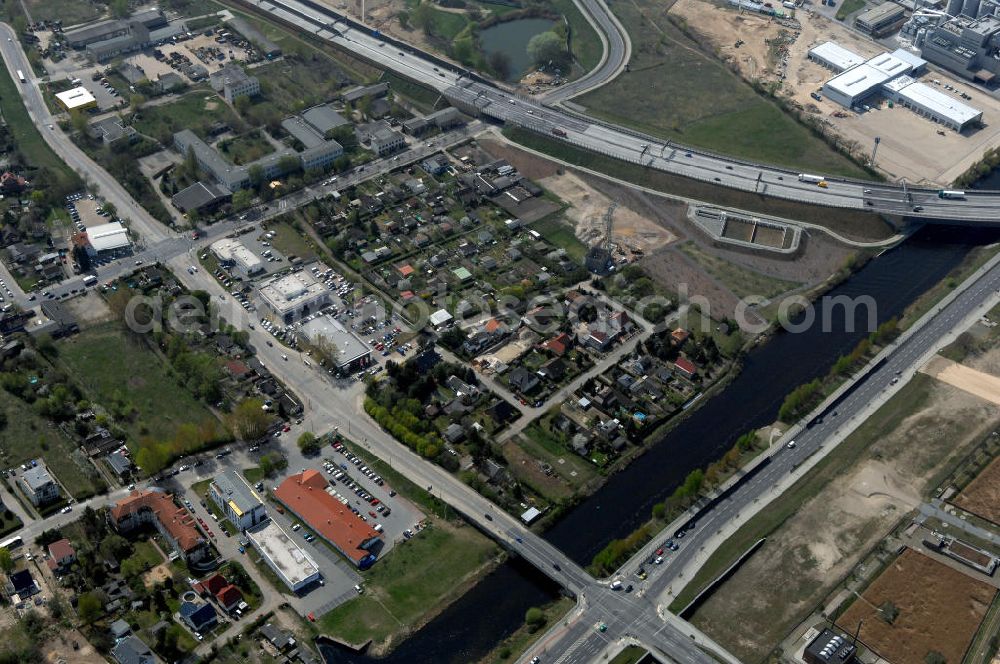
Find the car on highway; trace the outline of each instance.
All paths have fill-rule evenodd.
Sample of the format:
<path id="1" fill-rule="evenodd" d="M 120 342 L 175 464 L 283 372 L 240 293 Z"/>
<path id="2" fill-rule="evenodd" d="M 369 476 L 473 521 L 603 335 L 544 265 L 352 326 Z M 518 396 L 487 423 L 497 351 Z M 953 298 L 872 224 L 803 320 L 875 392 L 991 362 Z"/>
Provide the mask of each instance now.
<path id="1" fill-rule="evenodd" d="M 792 440 L 788 442 L 787 447 L 790 449 L 794 449 L 796 446 L 796 441 L 794 440 Z"/>

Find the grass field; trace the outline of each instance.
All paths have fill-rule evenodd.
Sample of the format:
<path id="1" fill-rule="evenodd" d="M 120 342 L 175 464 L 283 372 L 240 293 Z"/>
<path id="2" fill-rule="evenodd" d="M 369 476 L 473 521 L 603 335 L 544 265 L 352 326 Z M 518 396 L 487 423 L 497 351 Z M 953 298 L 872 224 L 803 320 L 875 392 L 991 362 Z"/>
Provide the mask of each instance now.
<path id="1" fill-rule="evenodd" d="M 240 165 L 247 164 L 273 152 L 275 148 L 258 132 L 250 132 L 250 133 L 222 141 L 218 146 L 220 150 L 233 164 Z"/>
<path id="2" fill-rule="evenodd" d="M 61 361 L 69 373 L 77 378 L 94 400 L 106 406 L 123 401 L 135 409 L 136 416 L 124 426 L 135 443 L 148 438 L 160 441 L 171 439 L 181 423 L 198 425 L 207 420 L 215 422 L 214 415 L 173 378 L 171 370 L 141 341 L 128 339 L 116 324 L 104 324 L 84 331 L 80 334 L 59 343 Z"/>
<path id="3" fill-rule="evenodd" d="M 407 633 L 421 622 L 425 616 L 438 610 L 461 593 L 464 584 L 497 555 L 498 549 L 490 540 L 471 527 L 451 525 L 438 519 L 430 519 L 430 526 L 410 540 L 397 544 L 391 553 L 365 573 L 364 594 L 335 609 L 321 618 L 318 624 L 321 632 L 351 643 L 359 644 L 371 639 L 377 643 L 386 642 L 395 632 Z"/>
<path id="4" fill-rule="evenodd" d="M 553 470 L 573 485 L 579 487 L 596 478 L 599 473 L 594 465 L 573 452 L 557 440 L 537 423 L 533 423 L 525 429 L 516 440 L 518 445 L 524 449 L 533 457 L 551 465 Z"/>
<path id="5" fill-rule="evenodd" d="M 893 236 L 894 229 L 879 216 L 861 211 L 853 211 L 802 204 L 795 201 L 777 199 L 744 192 L 649 169 L 577 148 L 559 140 L 519 129 L 505 129 L 504 134 L 512 141 L 570 164 L 593 170 L 618 179 L 674 195 L 683 196 L 702 201 L 711 201 L 713 205 L 737 208 L 762 214 L 793 219 L 801 219 L 830 229 L 851 239 L 870 241 L 884 240 Z"/>
<path id="6" fill-rule="evenodd" d="M 309 241 L 287 223 L 269 224 L 267 229 L 276 233 L 271 242 L 274 248 L 286 257 L 293 256 L 301 258 L 305 262 L 316 258 L 316 253 Z"/>
<path id="7" fill-rule="evenodd" d="M 571 225 L 559 214 L 552 214 L 530 225 L 532 229 L 537 231 L 547 240 L 558 247 L 565 249 L 571 259 L 582 265 L 585 259 L 588 248 L 577 238 Z"/>
<path id="8" fill-rule="evenodd" d="M 208 126 L 220 121 L 228 124 L 239 132 L 243 125 L 232 109 L 213 92 L 206 87 L 192 90 L 172 103 L 162 105 L 148 106 L 143 108 L 138 119 L 133 123 L 137 131 L 154 138 L 164 145 L 173 145 L 173 133 L 184 129 L 190 129 L 204 139 Z"/>
<path id="9" fill-rule="evenodd" d="M 623 650 L 614 658 L 611 660 L 610 664 L 637 664 L 648 653 L 643 649 L 636 646 L 628 646 Z"/>
<path id="10" fill-rule="evenodd" d="M 0 429 L 0 465 L 6 468 L 15 467 L 33 458 L 44 458 L 47 466 L 61 484 L 77 499 L 85 498 L 94 494 L 97 487 L 95 483 L 96 471 L 77 450 L 75 444 L 49 422 L 36 414 L 32 408 L 17 398 L 5 394 L 0 400 L 0 411 L 6 415 L 7 424 Z"/>
<path id="11" fill-rule="evenodd" d="M 60 20 L 65 27 L 98 19 L 104 14 L 103 4 L 89 0 L 77 0 L 73 2 L 68 2 L 56 0 L 25 0 L 24 4 L 34 21 L 48 20 Z"/>
<path id="12" fill-rule="evenodd" d="M 686 144 L 758 161 L 855 177 L 867 177 L 865 172 L 744 82 L 712 54 L 704 50 L 667 19 L 667 4 L 654 5 L 651 0 L 638 0 L 634 3 L 615 3 L 613 9 L 632 37 L 633 53 L 629 69 L 607 85 L 574 100 L 599 117 Z"/>
<path id="13" fill-rule="evenodd" d="M 584 70 L 588 71 L 596 67 L 600 62 L 603 50 L 600 38 L 572 0 L 551 0 L 552 7 L 564 17 L 569 25 L 571 50 L 573 56 Z"/>
<path id="14" fill-rule="evenodd" d="M 762 537 L 766 537 L 777 529 L 803 505 L 837 477 L 843 470 L 858 459 L 872 444 L 897 427 L 902 421 L 921 408 L 928 400 L 934 379 L 922 374 L 917 375 L 872 416 L 825 457 L 802 478 L 759 513 L 753 517 L 719 547 L 691 580 L 677 595 L 669 608 L 672 612 L 679 613 L 710 582 Z"/>
<path id="15" fill-rule="evenodd" d="M 682 252 L 706 270 L 708 274 L 723 284 L 739 297 L 745 297 L 751 295 L 757 295 L 767 298 L 772 298 L 795 288 L 799 284 L 759 273 L 706 252 L 693 242 L 684 242 L 678 247 Z"/>
<path id="16" fill-rule="evenodd" d="M 81 180 L 46 143 L 30 118 L 20 96 L 17 86 L 9 74 L 6 67 L 0 67 L 0 112 L 19 150 L 29 165 L 39 168 L 50 168 L 61 180 L 60 184 L 68 190 L 82 186 Z"/>
<path id="17" fill-rule="evenodd" d="M 836 19 L 842 21 L 846 19 L 851 14 L 863 8 L 866 4 L 866 0 L 843 0 L 836 13 Z"/>
<path id="18" fill-rule="evenodd" d="M 433 111 L 438 100 L 442 99 L 441 95 L 432 89 L 417 84 L 387 71 L 380 80 L 388 82 L 394 93 L 404 96 L 417 106 L 421 110 L 427 113 Z"/>

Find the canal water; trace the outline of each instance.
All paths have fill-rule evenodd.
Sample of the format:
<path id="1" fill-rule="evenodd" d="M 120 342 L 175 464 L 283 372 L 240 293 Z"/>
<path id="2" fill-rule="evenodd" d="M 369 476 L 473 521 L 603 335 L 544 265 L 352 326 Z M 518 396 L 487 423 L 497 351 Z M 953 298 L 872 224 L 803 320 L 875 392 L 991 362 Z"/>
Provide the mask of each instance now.
<path id="1" fill-rule="evenodd" d="M 519 80 L 532 66 L 532 62 L 527 50 L 527 46 L 532 37 L 552 29 L 555 25 L 555 21 L 542 18 L 524 18 L 499 23 L 480 31 L 478 36 L 481 49 L 488 55 L 497 52 L 506 53 L 510 62 L 510 69 L 507 81 L 511 82 Z"/>
<path id="2" fill-rule="evenodd" d="M 868 333 L 866 308 L 856 307 L 851 332 L 843 306 L 834 308 L 826 332 L 819 323 L 800 333 L 779 333 L 747 355 L 741 373 L 718 395 L 710 399 L 625 470 L 610 478 L 598 492 L 584 501 L 546 533 L 546 538 L 583 566 L 611 539 L 625 536 L 648 519 L 653 504 L 666 498 L 692 469 L 705 466 L 726 451 L 743 432 L 772 423 L 785 396 L 797 386 L 826 373 L 836 358 L 850 351 Z M 365 661 L 406 662 L 468 663 L 477 660 L 523 623 L 525 610 L 556 596 L 558 589 L 546 578 L 520 561 L 512 561 L 498 569 L 383 660 L 375 660 L 330 647 L 322 648 L 327 664 L 358 664 Z M 974 246 L 1000 241 L 1000 231 L 983 231 L 939 226 L 924 228 L 900 246 L 881 255 L 827 295 L 873 298 L 879 323 L 898 315 L 924 291 L 945 277 Z"/>

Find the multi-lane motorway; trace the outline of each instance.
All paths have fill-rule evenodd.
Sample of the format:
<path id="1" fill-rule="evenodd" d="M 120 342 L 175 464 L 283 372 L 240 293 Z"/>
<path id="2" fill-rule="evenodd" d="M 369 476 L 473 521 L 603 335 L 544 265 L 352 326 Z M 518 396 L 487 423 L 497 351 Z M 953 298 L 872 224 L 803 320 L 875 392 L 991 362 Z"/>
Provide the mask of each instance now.
<path id="1" fill-rule="evenodd" d="M 440 59 L 377 34 L 310 0 L 246 0 L 248 4 L 280 20 L 345 49 L 362 58 L 436 90 L 460 108 L 503 123 L 532 130 L 588 150 L 654 169 L 745 191 L 812 204 L 905 216 L 929 221 L 946 220 L 982 224 L 1000 224 L 1000 191 L 971 192 L 959 199 L 939 199 L 937 190 L 857 181 L 826 177 L 821 184 L 799 180 L 798 172 L 741 161 L 685 147 L 581 116 L 532 98 L 517 95 Z M 609 43 L 618 43 L 619 54 L 627 50 L 627 44 L 615 39 L 614 19 L 602 1 L 584 3 L 601 28 L 610 30 Z M 598 72 L 604 81 L 620 70 L 622 54 L 614 65 L 610 50 Z M 592 77 L 586 85 L 596 85 L 597 79 Z"/>

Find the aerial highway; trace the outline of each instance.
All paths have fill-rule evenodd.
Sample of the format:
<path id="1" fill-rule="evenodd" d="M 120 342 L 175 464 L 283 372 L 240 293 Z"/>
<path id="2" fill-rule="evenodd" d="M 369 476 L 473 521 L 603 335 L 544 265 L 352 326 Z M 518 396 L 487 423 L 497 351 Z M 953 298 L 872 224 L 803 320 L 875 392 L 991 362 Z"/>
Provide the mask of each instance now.
<path id="1" fill-rule="evenodd" d="M 956 198 L 939 198 L 937 189 L 824 177 L 800 179 L 800 172 L 753 163 L 690 148 L 582 116 L 529 97 L 517 95 L 473 73 L 402 43 L 382 36 L 312 0 L 246 0 L 246 4 L 382 67 L 437 91 L 461 109 L 504 124 L 527 129 L 574 146 L 653 169 L 761 195 L 838 208 L 862 210 L 929 221 L 939 220 L 980 224 L 1000 224 L 1000 191 L 975 191 Z M 598 14 L 607 10 L 599 0 L 593 0 L 589 6 Z M 611 56 L 605 58 L 605 65 L 610 66 Z"/>

